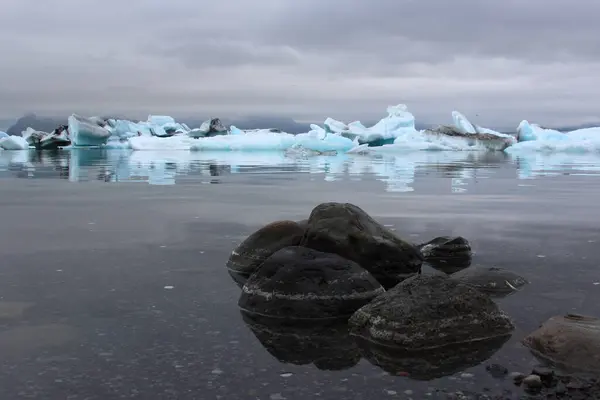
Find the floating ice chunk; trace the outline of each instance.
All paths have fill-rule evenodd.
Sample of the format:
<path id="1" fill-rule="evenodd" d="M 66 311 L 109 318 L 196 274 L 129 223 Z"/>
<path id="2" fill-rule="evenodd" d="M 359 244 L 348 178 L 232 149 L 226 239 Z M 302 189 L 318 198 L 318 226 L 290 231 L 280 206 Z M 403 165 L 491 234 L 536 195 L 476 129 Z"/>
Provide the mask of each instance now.
<path id="1" fill-rule="evenodd" d="M 161 138 L 156 136 L 139 136 L 130 138 L 129 143 L 130 147 L 135 150 L 189 150 L 196 139 L 183 135 L 178 136 L 174 136 Z"/>
<path id="2" fill-rule="evenodd" d="M 530 124 L 527 120 L 523 120 L 519 125 L 517 129 L 517 137 L 519 142 L 531 141 L 535 141 L 539 140 L 543 141 L 550 140 L 568 140 L 568 137 L 563 133 L 559 131 L 548 129 L 543 128 L 536 124 Z"/>
<path id="3" fill-rule="evenodd" d="M 230 134 L 233 135 L 240 135 L 244 134 L 244 132 L 233 125 L 231 125 L 230 128 Z"/>
<path id="4" fill-rule="evenodd" d="M 0 148 L 7 150 L 25 150 L 29 148 L 29 145 L 26 139 L 20 136 L 8 135 L 5 137 L 0 137 Z"/>
<path id="5" fill-rule="evenodd" d="M 77 146 L 98 146 L 106 143 L 111 135 L 111 132 L 104 128 L 99 126 L 92 120 L 73 114 L 68 119 L 68 127 L 69 135 L 72 145 Z"/>
<path id="6" fill-rule="evenodd" d="M 464 115 L 457 111 L 453 111 L 452 116 L 455 127 L 462 133 L 469 133 L 473 134 L 477 132 L 475 128 L 471 123 Z"/>
<path id="7" fill-rule="evenodd" d="M 327 118 L 324 123 L 325 129 L 325 131 L 335 133 L 340 133 L 347 132 L 349 127 L 342 122 L 335 120 L 331 118 Z"/>
<path id="8" fill-rule="evenodd" d="M 153 125 L 162 126 L 168 124 L 174 124 L 176 123 L 175 119 L 170 116 L 156 115 L 149 115 L 147 121 L 149 124 Z"/>

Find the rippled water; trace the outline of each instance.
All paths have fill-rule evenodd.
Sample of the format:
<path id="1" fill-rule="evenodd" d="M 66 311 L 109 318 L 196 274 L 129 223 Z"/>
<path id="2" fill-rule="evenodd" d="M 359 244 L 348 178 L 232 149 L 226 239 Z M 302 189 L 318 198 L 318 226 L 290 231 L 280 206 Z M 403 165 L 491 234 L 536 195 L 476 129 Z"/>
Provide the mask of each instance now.
<path id="1" fill-rule="evenodd" d="M 437 398 L 436 389 L 519 393 L 508 380 L 491 378 L 484 366 L 499 362 L 511 371 L 525 371 L 538 362 L 519 344 L 520 339 L 552 315 L 573 312 L 596 315 L 600 297 L 597 243 L 600 239 L 597 220 L 599 157 L 533 154 L 514 159 L 501 153 L 447 153 L 423 152 L 380 158 L 361 156 L 304 157 L 274 153 L 215 153 L 73 150 L 58 152 L 0 152 L 0 394 L 0 398 L 138 399 L 313 399 Z M 260 226 L 276 219 L 304 219 L 315 205 L 326 200 L 354 202 L 409 241 L 422 242 L 441 235 L 462 235 L 469 239 L 475 252 L 473 266 L 498 266 L 516 271 L 532 282 L 520 292 L 497 302 L 514 319 L 517 328 L 511 339 L 478 366 L 465 365 L 464 370 L 429 382 L 386 373 L 385 354 L 376 359 L 364 356 L 343 333 L 259 331 L 240 315 L 237 304 L 240 291 L 223 266 L 234 246 Z"/>

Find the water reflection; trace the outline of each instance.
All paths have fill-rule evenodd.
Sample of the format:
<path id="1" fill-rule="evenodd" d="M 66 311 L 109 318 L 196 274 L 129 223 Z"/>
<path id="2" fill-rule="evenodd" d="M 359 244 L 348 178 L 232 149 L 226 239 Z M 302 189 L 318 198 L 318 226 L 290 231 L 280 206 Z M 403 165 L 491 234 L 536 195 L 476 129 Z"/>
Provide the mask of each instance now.
<path id="1" fill-rule="evenodd" d="M 357 340 L 361 354 L 365 359 L 392 375 L 404 375 L 416 380 L 430 380 L 452 375 L 478 365 L 489 359 L 510 339 L 510 335 L 492 339 L 437 348 L 431 351 L 413 352 L 381 346 L 362 339 Z"/>
<path id="2" fill-rule="evenodd" d="M 305 321 L 295 324 L 279 319 L 270 318 L 240 311 L 243 320 L 265 349 L 280 362 L 301 365 L 313 364 L 317 368 L 321 370 L 343 370 L 351 368 L 358 364 L 361 358 L 356 342 L 348 333 L 348 327 L 345 319 L 326 322 L 313 322 L 307 325 Z"/>
<path id="3" fill-rule="evenodd" d="M 362 358 L 393 376 L 405 376 L 417 380 L 431 380 L 451 375 L 482 363 L 490 358 L 507 342 L 511 335 L 475 342 L 437 348 L 430 351 L 413 352 L 391 347 L 384 346 L 350 335 L 346 320 L 329 320 L 329 322 L 302 321 L 298 322 L 262 316 L 240 311 L 243 320 L 267 352 L 281 362 L 297 365 L 306 365 L 313 364 L 319 370 L 345 370 L 356 366 Z"/>
<path id="4" fill-rule="evenodd" d="M 385 182 L 386 190 L 390 192 L 413 192 L 421 177 L 440 177 L 451 184 L 443 188 L 455 193 L 466 192 L 475 183 L 496 174 L 505 174 L 511 178 L 528 179 L 557 175 L 598 175 L 600 171 L 600 155 L 552 154 L 537 153 L 510 155 L 500 152 L 412 152 L 400 155 L 373 156 L 345 155 L 307 157 L 276 152 L 201 152 L 179 151 L 144 151 L 89 149 L 73 149 L 49 152 L 32 150 L 0 152 L 0 177 L 67 179 L 72 182 L 89 181 L 120 182 L 142 182 L 154 185 L 171 185 L 176 183 L 189 182 L 214 184 L 223 182 L 224 177 L 235 174 L 274 174 L 297 173 L 320 174 L 325 181 L 354 180 L 369 177 Z"/>

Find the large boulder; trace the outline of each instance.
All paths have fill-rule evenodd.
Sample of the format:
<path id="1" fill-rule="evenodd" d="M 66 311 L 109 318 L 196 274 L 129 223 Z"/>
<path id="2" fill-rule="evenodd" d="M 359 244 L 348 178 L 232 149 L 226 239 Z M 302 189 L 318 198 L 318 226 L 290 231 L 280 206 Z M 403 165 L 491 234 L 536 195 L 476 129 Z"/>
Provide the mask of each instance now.
<path id="1" fill-rule="evenodd" d="M 300 245 L 327 253 L 334 253 L 357 263 L 372 274 L 386 288 L 392 287 L 403 280 L 419 272 L 423 259 L 420 253 L 416 247 L 400 238 L 370 217 L 365 211 L 355 205 L 347 203 L 331 203 L 322 203 L 314 208 L 309 217 L 306 231 Z"/>
<path id="2" fill-rule="evenodd" d="M 305 365 L 312 364 L 320 370 L 344 370 L 355 366 L 360 361 L 361 356 L 354 338 L 348 334 L 347 319 L 337 320 L 313 321 L 307 324 L 305 320 L 294 323 L 276 318 L 268 318 L 254 314 L 245 313 L 241 311 L 243 320 L 266 350 L 280 362 L 298 365 Z"/>
<path id="3" fill-rule="evenodd" d="M 298 245 L 302 239 L 306 228 L 306 221 L 297 222 L 289 220 L 282 220 L 270 223 L 261 228 L 246 238 L 237 248 L 233 250 L 226 265 L 231 274 L 243 278 L 247 278 L 269 257 L 279 250 L 285 247 Z"/>
<path id="4" fill-rule="evenodd" d="M 581 372 L 589 372 L 596 373 L 600 372 L 600 319 L 595 317 L 569 314 L 552 317 L 539 328 L 523 339 L 523 344 L 531 350 L 534 355 L 545 360 L 550 361 L 566 369 Z"/>
<path id="5" fill-rule="evenodd" d="M 245 283 L 238 304 L 241 309 L 254 314 L 289 319 L 322 319 L 348 317 L 358 309 L 385 291 L 383 287 L 365 270 L 355 263 L 334 254 L 325 253 L 303 247 L 291 246 L 280 250 L 264 261 L 262 265 Z"/>
<path id="6" fill-rule="evenodd" d="M 509 317 L 501 311 L 491 298 L 478 290 L 443 275 L 421 275 L 406 280 L 357 311 L 350 319 L 351 334 L 379 344 L 414 351 L 430 350 L 441 347 L 473 342 L 510 335 L 514 327 Z"/>

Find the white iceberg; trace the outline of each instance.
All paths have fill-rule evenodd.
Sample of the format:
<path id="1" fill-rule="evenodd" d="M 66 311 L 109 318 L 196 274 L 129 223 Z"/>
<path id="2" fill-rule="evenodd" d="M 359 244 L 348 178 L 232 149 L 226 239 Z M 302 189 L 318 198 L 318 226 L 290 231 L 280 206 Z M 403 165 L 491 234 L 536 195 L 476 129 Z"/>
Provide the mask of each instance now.
<path id="1" fill-rule="evenodd" d="M 20 136 L 9 135 L 0 137 L 0 148 L 7 150 L 25 150 L 29 148 L 29 144 L 28 144 L 27 140 Z"/>

